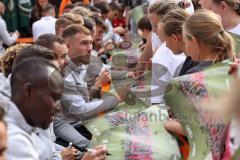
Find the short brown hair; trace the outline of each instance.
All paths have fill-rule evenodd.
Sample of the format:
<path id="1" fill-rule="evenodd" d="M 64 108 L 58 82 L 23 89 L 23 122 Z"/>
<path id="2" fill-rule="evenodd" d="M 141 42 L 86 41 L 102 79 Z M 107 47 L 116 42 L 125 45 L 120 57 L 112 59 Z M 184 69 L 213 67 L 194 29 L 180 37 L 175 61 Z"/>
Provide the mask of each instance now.
<path id="1" fill-rule="evenodd" d="M 70 25 L 73 24 L 79 24 L 83 25 L 84 23 L 84 22 L 81 16 L 76 14 L 69 13 L 65 13 L 60 17 L 58 18 L 55 25 L 56 33 L 56 34 L 60 34 L 59 33 L 60 28 L 65 28 Z"/>
<path id="2" fill-rule="evenodd" d="M 93 15 L 92 18 L 95 22 L 95 24 L 103 28 L 105 32 L 107 32 L 108 28 L 106 24 L 105 23 L 102 18 L 96 15 Z"/>
<path id="3" fill-rule="evenodd" d="M 87 28 L 82 25 L 73 24 L 69 26 L 65 29 L 64 29 L 63 33 L 63 37 L 64 39 L 70 37 L 71 37 L 77 34 L 78 33 L 83 33 L 87 35 L 91 35 L 91 33 Z"/>
<path id="4" fill-rule="evenodd" d="M 94 18 L 88 17 L 83 17 L 84 23 L 84 25 L 82 25 L 91 31 L 89 32 L 93 32 L 96 25 L 94 20 L 92 19 Z"/>
<path id="5" fill-rule="evenodd" d="M 102 14 L 107 14 L 109 11 L 110 10 L 109 5 L 106 1 L 99 1 L 95 3 L 94 2 L 94 6 L 99 9 L 101 10 Z"/>
<path id="6" fill-rule="evenodd" d="M 74 7 L 74 8 L 70 10 L 70 13 L 77 14 L 83 17 L 91 17 L 92 15 L 92 11 L 90 9 L 80 6 L 76 6 L 78 7 Z"/>
<path id="7" fill-rule="evenodd" d="M 43 34 L 45 35 L 41 35 L 36 41 L 35 44 L 40 46 L 45 47 L 52 50 L 54 49 L 54 43 L 56 42 L 61 44 L 65 44 L 65 43 L 64 39 L 56 35 L 52 34 Z"/>
<path id="8" fill-rule="evenodd" d="M 141 18 L 138 22 L 138 29 L 143 30 L 145 29 L 151 31 L 152 30 L 152 26 L 149 18 L 149 15 L 145 15 L 145 16 Z"/>

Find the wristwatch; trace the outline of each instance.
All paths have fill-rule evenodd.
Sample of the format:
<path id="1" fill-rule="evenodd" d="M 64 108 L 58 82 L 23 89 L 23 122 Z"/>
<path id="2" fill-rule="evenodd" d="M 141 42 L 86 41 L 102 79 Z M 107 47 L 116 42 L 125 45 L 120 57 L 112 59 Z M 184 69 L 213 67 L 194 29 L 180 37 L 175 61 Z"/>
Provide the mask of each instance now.
<path id="1" fill-rule="evenodd" d="M 78 151 L 76 155 L 77 160 L 81 160 L 84 154 L 83 152 L 79 151 Z"/>

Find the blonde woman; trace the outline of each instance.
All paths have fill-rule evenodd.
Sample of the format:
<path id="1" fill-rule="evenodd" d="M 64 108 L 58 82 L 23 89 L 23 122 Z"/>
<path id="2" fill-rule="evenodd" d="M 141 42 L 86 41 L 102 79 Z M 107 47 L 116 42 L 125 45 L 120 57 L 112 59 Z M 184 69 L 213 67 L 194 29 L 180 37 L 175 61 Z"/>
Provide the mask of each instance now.
<path id="1" fill-rule="evenodd" d="M 234 59 L 234 42 L 231 36 L 226 32 L 225 32 L 220 19 L 216 14 L 211 11 L 205 10 L 200 10 L 188 18 L 187 18 L 183 25 L 182 33 L 185 50 L 184 50 L 187 55 L 191 56 L 193 61 L 197 62 L 198 64 L 186 71 L 185 74 L 195 73 L 196 72 L 201 71 L 205 68 L 215 63 L 217 63 L 227 59 Z M 165 127 L 167 130 L 178 135 L 185 135 L 185 133 L 179 122 L 175 120 L 171 120 L 165 123 Z"/>
<path id="2" fill-rule="evenodd" d="M 234 59 L 234 41 L 230 35 L 230 34 L 225 31 L 222 25 L 219 17 L 214 13 L 210 11 L 206 10 L 201 10 L 191 16 L 184 22 L 183 29 L 183 39 L 185 46 L 185 50 L 188 55 L 192 57 L 193 60 L 199 62 L 199 66 L 197 66 L 187 73 L 192 73 L 197 71 L 201 71 L 208 63 L 211 64 L 220 62 L 227 59 Z M 200 63 L 205 61 L 206 63 Z"/>
<path id="3" fill-rule="evenodd" d="M 211 10 L 216 13 L 220 15 L 222 19 L 222 23 L 225 30 L 227 30 L 232 33 L 239 35 L 240 35 L 240 1 L 238 0 L 200 0 L 199 2 L 203 8 Z"/>
<path id="4" fill-rule="evenodd" d="M 197 65 L 197 62 L 192 61 L 192 58 L 185 53 L 185 49 L 183 40 L 182 31 L 182 26 L 185 21 L 190 15 L 186 10 L 179 8 L 177 9 L 175 9 L 169 12 L 164 16 L 162 20 L 163 26 L 163 31 L 165 39 L 166 45 L 172 52 L 176 55 L 183 53 L 187 56 L 187 57 L 180 71 L 180 73 L 178 70 L 176 74 L 179 76 L 184 75 L 187 71 L 189 69 Z"/>

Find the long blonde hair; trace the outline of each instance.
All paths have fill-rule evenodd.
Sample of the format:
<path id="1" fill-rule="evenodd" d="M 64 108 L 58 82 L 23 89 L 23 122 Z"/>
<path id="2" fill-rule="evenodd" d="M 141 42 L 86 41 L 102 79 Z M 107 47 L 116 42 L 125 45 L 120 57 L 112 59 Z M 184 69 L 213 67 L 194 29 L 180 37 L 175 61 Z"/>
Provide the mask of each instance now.
<path id="1" fill-rule="evenodd" d="M 192 15 L 184 22 L 183 27 L 184 32 L 186 33 L 188 38 L 191 39 L 191 37 L 196 37 L 197 41 L 201 42 L 205 44 L 210 48 L 211 48 L 212 52 L 216 54 L 216 58 L 213 62 L 215 63 L 220 62 L 226 59 L 234 59 L 234 55 L 235 43 L 233 39 L 230 34 L 225 31 L 221 23 L 220 17 L 215 14 L 214 12 L 207 10 L 199 10 L 194 14 Z"/>

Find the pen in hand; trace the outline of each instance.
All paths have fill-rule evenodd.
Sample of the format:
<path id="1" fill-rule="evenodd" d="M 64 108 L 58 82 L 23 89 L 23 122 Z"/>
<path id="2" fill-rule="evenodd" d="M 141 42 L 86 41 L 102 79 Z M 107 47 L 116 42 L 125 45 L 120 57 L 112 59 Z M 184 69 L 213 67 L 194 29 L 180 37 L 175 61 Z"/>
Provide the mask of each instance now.
<path id="1" fill-rule="evenodd" d="M 91 152 L 89 153 L 98 152 L 94 149 L 88 148 L 83 148 L 82 151 L 85 152 Z M 108 156 L 113 155 L 107 152 L 106 155 Z"/>
<path id="2" fill-rule="evenodd" d="M 82 152 L 91 152 L 92 153 L 97 151 L 95 149 L 87 148 L 80 148 L 75 145 L 71 142 L 70 141 L 68 148 L 75 147 L 77 149 Z M 110 156 L 113 155 L 107 152 L 106 155 L 108 156 Z"/>

